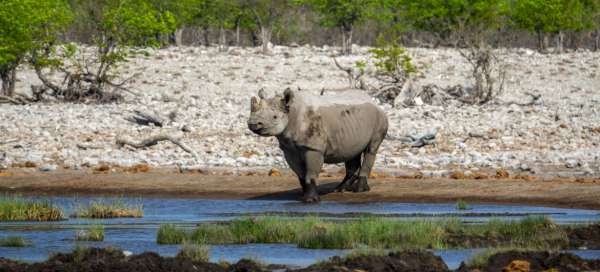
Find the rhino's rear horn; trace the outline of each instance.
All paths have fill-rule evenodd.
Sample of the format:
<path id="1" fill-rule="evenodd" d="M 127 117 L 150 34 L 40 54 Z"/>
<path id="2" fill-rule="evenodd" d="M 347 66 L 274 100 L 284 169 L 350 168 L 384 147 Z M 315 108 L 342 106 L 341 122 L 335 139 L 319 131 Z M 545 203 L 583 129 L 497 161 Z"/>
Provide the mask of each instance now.
<path id="1" fill-rule="evenodd" d="M 256 97 L 253 96 L 251 99 L 251 112 L 257 112 L 259 110 L 260 106 L 260 105 Z"/>

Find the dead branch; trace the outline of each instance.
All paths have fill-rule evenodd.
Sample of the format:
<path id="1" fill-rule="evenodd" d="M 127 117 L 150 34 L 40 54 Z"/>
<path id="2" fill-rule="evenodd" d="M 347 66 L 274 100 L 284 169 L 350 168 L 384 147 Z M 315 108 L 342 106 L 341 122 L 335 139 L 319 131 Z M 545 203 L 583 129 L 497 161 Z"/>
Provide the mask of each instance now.
<path id="1" fill-rule="evenodd" d="M 522 103 L 518 101 L 512 101 L 504 103 L 502 104 L 508 106 L 509 106 L 514 104 L 520 106 L 531 106 L 537 104 L 538 102 L 541 98 L 541 94 L 534 94 L 529 92 L 525 92 L 525 94 L 531 98 L 530 102 Z"/>
<path id="2" fill-rule="evenodd" d="M 145 112 L 138 110 L 134 110 L 134 115 L 129 117 L 126 117 L 125 120 L 141 125 L 146 125 L 148 126 L 152 124 L 153 125 L 158 127 L 162 127 L 166 123 L 165 118 L 163 118 L 156 112 Z"/>
<path id="3" fill-rule="evenodd" d="M 189 147 L 181 141 L 182 135 L 181 133 L 175 133 L 171 134 L 165 133 L 159 133 L 161 134 L 154 135 L 140 141 L 136 141 L 126 138 L 121 137 L 117 138 L 116 143 L 120 148 L 126 145 L 138 149 L 153 146 L 157 144 L 162 141 L 169 141 L 178 146 L 183 150 L 188 153 L 190 153 L 197 160 L 198 156 L 195 151 L 194 151 Z"/>
<path id="4" fill-rule="evenodd" d="M 87 144 L 85 144 L 77 143 L 76 146 L 77 147 L 80 149 L 84 150 L 93 149 L 102 149 L 105 147 L 95 145 Z"/>
<path id="5" fill-rule="evenodd" d="M 367 90 L 367 86 L 363 79 L 364 74 L 364 70 L 358 68 L 358 72 L 354 69 L 350 67 L 344 67 L 339 63 L 335 57 L 332 57 L 336 66 L 341 70 L 347 73 L 348 80 L 350 88 L 355 89 Z"/>
<path id="6" fill-rule="evenodd" d="M 389 139 L 393 140 L 397 140 L 413 148 L 418 148 L 423 147 L 427 145 L 435 145 L 437 130 L 436 132 L 423 134 L 421 135 L 408 135 L 397 137 L 388 136 Z"/>
<path id="7" fill-rule="evenodd" d="M 8 144 L 18 142 L 18 139 L 7 139 L 9 140 L 0 141 L 0 145 Z"/>

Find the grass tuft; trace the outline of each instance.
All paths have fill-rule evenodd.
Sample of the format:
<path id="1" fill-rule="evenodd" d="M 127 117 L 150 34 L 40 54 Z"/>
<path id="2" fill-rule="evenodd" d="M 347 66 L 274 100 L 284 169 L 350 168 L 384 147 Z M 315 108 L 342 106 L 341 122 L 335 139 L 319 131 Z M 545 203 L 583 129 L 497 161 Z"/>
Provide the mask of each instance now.
<path id="1" fill-rule="evenodd" d="M 461 199 L 459 199 L 456 204 L 456 209 L 459 210 L 469 210 L 470 208 L 467 202 Z"/>
<path id="2" fill-rule="evenodd" d="M 0 221 L 57 221 L 63 219 L 63 215 L 60 209 L 47 200 L 39 200 L 39 201 L 27 199 L 19 195 L 5 195 L 0 197 Z"/>
<path id="3" fill-rule="evenodd" d="M 172 224 L 161 224 L 158 230 L 157 235 L 157 244 L 181 244 L 186 240 L 187 236 L 186 232 L 182 229 L 179 228 Z"/>
<path id="4" fill-rule="evenodd" d="M 87 205 L 79 206 L 73 217 L 84 218 L 139 218 L 143 217 L 143 207 L 141 204 L 133 205 L 126 204 L 121 200 L 116 200 L 111 202 L 93 201 Z"/>
<path id="5" fill-rule="evenodd" d="M 75 239 L 79 241 L 103 241 L 105 236 L 104 235 L 104 226 L 100 225 L 93 225 L 88 228 L 89 229 L 77 230 L 76 232 Z"/>
<path id="6" fill-rule="evenodd" d="M 27 247 L 32 245 L 22 237 L 20 236 L 9 236 L 4 238 L 0 238 L 0 247 Z"/>
<path id="7" fill-rule="evenodd" d="M 411 221 L 404 221 L 373 217 L 344 221 L 325 220 L 314 217 L 294 219 L 275 217 L 261 217 L 236 220 L 226 223 L 209 223 L 201 224 L 189 234 L 171 225 L 165 225 L 160 228 L 157 237 L 158 243 L 178 244 L 188 239 L 197 243 L 214 244 L 275 243 L 296 243 L 300 248 L 323 249 L 345 249 L 365 247 L 380 249 L 391 249 L 395 250 L 431 248 L 435 249 L 458 248 L 475 246 L 480 247 L 492 246 L 549 249 L 564 247 L 568 241 L 565 230 L 544 217 L 533 216 L 517 221 L 503 221 L 495 220 L 482 224 L 466 224 L 457 219 L 444 221 L 431 220 Z"/>
<path id="8" fill-rule="evenodd" d="M 209 247 L 205 244 L 197 243 L 184 240 L 181 249 L 177 255 L 178 258 L 184 258 L 189 259 L 195 262 L 208 262 L 210 256 Z"/>

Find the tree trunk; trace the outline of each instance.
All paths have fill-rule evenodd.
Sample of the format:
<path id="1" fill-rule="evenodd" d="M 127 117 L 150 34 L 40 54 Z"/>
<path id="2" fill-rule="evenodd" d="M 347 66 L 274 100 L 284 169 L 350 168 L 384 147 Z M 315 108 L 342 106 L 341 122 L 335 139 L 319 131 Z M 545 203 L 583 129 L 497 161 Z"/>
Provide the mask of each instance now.
<path id="1" fill-rule="evenodd" d="M 239 47 L 240 45 L 240 23 L 238 23 L 240 22 L 236 23 L 236 46 Z"/>
<path id="2" fill-rule="evenodd" d="M 541 31 L 537 31 L 538 43 L 538 49 L 541 53 L 542 52 L 546 50 L 546 37 L 545 33 Z"/>
<path id="3" fill-rule="evenodd" d="M 563 31 L 559 31 L 556 36 L 556 48 L 555 50 L 559 53 L 565 52 L 564 51 L 564 35 Z"/>
<path id="4" fill-rule="evenodd" d="M 2 95 L 9 96 L 7 97 L 12 97 L 14 94 L 16 79 L 16 67 L 12 68 L 2 69 L 0 71 L 0 78 L 2 81 Z"/>
<path id="5" fill-rule="evenodd" d="M 353 54 L 352 53 L 352 35 L 353 33 L 352 26 L 343 26 L 341 27 L 342 35 L 342 54 L 347 55 Z"/>
<path id="6" fill-rule="evenodd" d="M 208 47 L 209 45 L 210 47 L 209 35 L 209 31 L 208 27 L 203 27 L 203 31 L 204 45 Z"/>
<path id="7" fill-rule="evenodd" d="M 600 50 L 600 29 L 596 29 L 595 31 L 594 29 L 594 51 L 596 51 Z"/>
<path id="8" fill-rule="evenodd" d="M 223 26 L 221 26 L 219 32 L 219 51 L 223 52 L 227 50 L 227 43 L 226 32 Z"/>
<path id="9" fill-rule="evenodd" d="M 270 51 L 269 44 L 271 40 L 271 31 L 270 27 L 262 26 L 261 29 L 261 34 L 260 32 L 261 37 L 262 53 L 265 54 L 270 54 Z"/>
<path id="10" fill-rule="evenodd" d="M 174 37 L 175 43 L 177 47 L 181 47 L 182 45 L 183 28 L 179 28 L 175 30 Z"/>

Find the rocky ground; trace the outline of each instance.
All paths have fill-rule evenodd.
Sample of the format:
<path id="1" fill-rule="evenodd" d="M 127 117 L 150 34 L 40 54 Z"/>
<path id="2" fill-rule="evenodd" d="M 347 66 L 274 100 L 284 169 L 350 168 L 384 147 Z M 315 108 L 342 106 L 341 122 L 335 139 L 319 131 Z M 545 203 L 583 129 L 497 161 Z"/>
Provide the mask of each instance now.
<path id="1" fill-rule="evenodd" d="M 131 60 L 120 68 L 123 78 L 137 74 L 130 86 L 134 94 L 126 93 L 126 102 L 115 104 L 77 104 L 50 102 L 21 106 L 0 104 L 0 168 L 31 166 L 39 170 L 51 171 L 62 168 L 76 169 L 104 165 L 128 166 L 142 163 L 157 167 L 249 169 L 286 168 L 285 162 L 274 138 L 259 138 L 247 129 L 246 120 L 249 114 L 250 97 L 263 87 L 270 96 L 289 87 L 315 92 L 342 89 L 348 86 L 345 73 L 336 68 L 330 56 L 334 51 L 329 47 L 275 47 L 273 56 L 260 55 L 255 48 L 232 48 L 227 52 L 218 52 L 217 48 L 191 47 L 160 49 Z M 399 107 L 382 104 L 390 119 L 389 139 L 384 141 L 375 167 L 391 172 L 404 170 L 419 171 L 427 175 L 448 175 L 456 169 L 475 172 L 481 169 L 507 169 L 512 172 L 539 175 L 600 176 L 600 53 L 584 51 L 559 54 L 542 54 L 526 49 L 497 50 L 507 69 L 506 88 L 496 103 L 483 106 L 468 106 L 451 103 L 438 106 L 426 105 Z M 443 87 L 458 84 L 470 85 L 470 67 L 456 49 L 409 48 L 409 52 L 423 73 L 416 86 L 435 84 Z M 139 140 L 159 132 L 180 130 L 184 125 L 186 130 L 182 142 L 195 151 L 197 158 L 168 141 L 143 150 L 116 146 L 116 138 L 123 137 Z M 134 124 L 126 120 L 134 110 L 155 111 L 174 120 L 161 129 Z M 409 147 L 397 139 L 404 135 L 415 135 L 436 132 L 436 144 L 418 148 Z M 19 72 L 18 92 L 27 93 L 31 84 L 39 83 L 32 70 L 26 68 Z M 368 48 L 355 48 L 356 55 L 337 58 L 344 66 L 366 59 Z M 527 102 L 530 98 L 526 92 L 542 95 L 536 105 L 522 106 L 511 102 Z"/>

